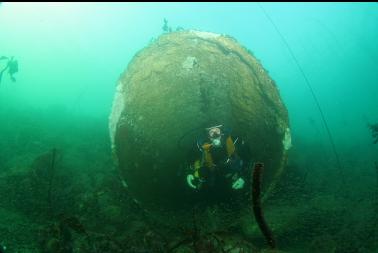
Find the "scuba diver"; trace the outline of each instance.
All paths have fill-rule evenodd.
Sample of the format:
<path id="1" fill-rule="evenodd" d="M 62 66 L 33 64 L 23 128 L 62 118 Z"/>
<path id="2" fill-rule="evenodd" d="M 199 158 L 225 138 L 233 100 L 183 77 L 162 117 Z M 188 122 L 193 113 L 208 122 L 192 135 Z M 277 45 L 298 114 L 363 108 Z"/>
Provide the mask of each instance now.
<path id="1" fill-rule="evenodd" d="M 8 74 L 9 74 L 12 81 L 15 82 L 16 80 L 14 76 L 13 75 L 18 72 L 18 61 L 14 59 L 14 57 L 9 58 L 5 56 L 1 56 L 0 59 L 1 60 L 8 60 L 8 62 L 6 64 L 5 68 L 0 71 L 0 84 L 1 82 L 2 76 L 5 71 L 8 70 Z"/>
<path id="2" fill-rule="evenodd" d="M 207 132 L 207 136 L 197 141 L 197 148 L 200 152 L 190 167 L 191 172 L 187 176 L 186 178 L 188 186 L 194 189 L 200 189 L 215 186 L 219 176 L 231 184 L 231 189 L 238 190 L 243 188 L 245 183 L 243 177 L 243 173 L 248 162 L 247 159 L 241 159 L 240 152 L 246 151 L 247 146 L 245 145 L 244 141 L 239 139 L 240 138 L 233 139 L 229 131 L 221 130 L 222 125 L 206 128 Z"/>

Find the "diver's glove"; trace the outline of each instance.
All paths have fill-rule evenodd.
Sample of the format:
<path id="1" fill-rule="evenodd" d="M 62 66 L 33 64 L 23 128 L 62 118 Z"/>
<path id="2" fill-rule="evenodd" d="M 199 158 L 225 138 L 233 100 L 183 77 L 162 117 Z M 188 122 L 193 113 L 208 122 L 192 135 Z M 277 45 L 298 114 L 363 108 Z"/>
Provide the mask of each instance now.
<path id="1" fill-rule="evenodd" d="M 7 247 L 0 244 L 0 251 L 1 253 L 5 253 L 7 248 L 5 248 Z"/>
<path id="2" fill-rule="evenodd" d="M 233 183 L 232 188 L 236 190 L 242 189 L 244 186 L 245 181 L 240 177 Z"/>
<path id="3" fill-rule="evenodd" d="M 200 179 L 193 176 L 195 175 L 189 174 L 187 177 L 187 183 L 191 188 L 195 189 L 199 189 L 201 185 L 202 182 L 204 182 Z"/>
<path id="4" fill-rule="evenodd" d="M 188 174 L 190 175 L 187 175 L 187 184 L 192 188 L 197 189 L 197 185 L 196 187 L 194 180 L 195 182 L 195 179 L 193 175 L 192 174 Z"/>
<path id="5" fill-rule="evenodd" d="M 203 179 L 194 177 L 194 175 L 190 174 L 187 177 L 187 183 L 191 188 L 196 189 L 200 189 L 202 184 L 206 181 Z"/>

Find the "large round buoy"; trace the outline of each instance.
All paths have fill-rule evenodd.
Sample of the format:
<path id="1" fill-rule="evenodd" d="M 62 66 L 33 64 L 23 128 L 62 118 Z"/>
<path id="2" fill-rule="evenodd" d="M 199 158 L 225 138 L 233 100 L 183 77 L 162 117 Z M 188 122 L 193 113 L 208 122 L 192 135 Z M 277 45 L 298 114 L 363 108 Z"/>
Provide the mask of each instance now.
<path id="1" fill-rule="evenodd" d="M 149 45 L 136 54 L 119 80 L 110 117 L 110 132 L 112 147 L 121 175 L 130 192 L 140 203 L 169 207 L 187 203 L 192 205 L 198 198 L 193 196 L 200 194 L 186 185 L 187 154 L 192 149 L 198 135 L 208 127 L 222 124 L 232 130 L 232 134 L 239 137 L 248 145 L 251 161 L 261 162 L 265 163 L 264 179 L 263 183 L 265 191 L 275 182 L 283 168 L 287 151 L 290 146 L 290 136 L 288 114 L 274 82 L 256 58 L 232 37 L 208 32 L 194 31 L 190 30 L 163 34 Z M 248 177 L 245 189 L 224 195 L 229 198 L 236 194 L 247 194 L 250 190 Z"/>

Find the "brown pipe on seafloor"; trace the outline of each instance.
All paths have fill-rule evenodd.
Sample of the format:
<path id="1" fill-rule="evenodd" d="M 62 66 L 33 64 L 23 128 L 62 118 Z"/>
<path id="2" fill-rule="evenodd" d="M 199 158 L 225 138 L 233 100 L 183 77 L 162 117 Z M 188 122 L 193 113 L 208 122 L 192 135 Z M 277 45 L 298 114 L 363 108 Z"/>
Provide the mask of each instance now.
<path id="1" fill-rule="evenodd" d="M 272 249 L 276 249 L 276 245 L 272 232 L 266 222 L 264 218 L 261 206 L 261 187 L 262 175 L 264 167 L 264 163 L 255 163 L 252 173 L 252 196 L 253 210 L 255 218 L 260 229 L 266 239 L 268 244 Z"/>

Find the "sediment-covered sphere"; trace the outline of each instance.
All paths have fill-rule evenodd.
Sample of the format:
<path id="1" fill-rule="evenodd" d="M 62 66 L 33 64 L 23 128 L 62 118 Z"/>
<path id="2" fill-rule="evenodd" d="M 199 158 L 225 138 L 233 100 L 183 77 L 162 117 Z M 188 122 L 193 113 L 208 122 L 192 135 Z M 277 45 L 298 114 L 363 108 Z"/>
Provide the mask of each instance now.
<path id="1" fill-rule="evenodd" d="M 239 136 L 248 144 L 250 155 L 253 161 L 263 162 L 265 167 L 263 184 L 266 191 L 272 185 L 279 175 L 284 165 L 287 150 L 290 146 L 290 135 L 287 111 L 280 97 L 279 92 L 274 82 L 260 63 L 251 53 L 231 37 L 213 33 L 189 30 L 164 34 L 136 54 L 119 80 L 109 121 L 112 147 L 121 175 L 131 194 L 138 200 L 147 204 L 172 205 L 196 201 L 195 192 L 186 185 L 185 175 L 186 157 L 189 150 L 193 147 L 193 143 L 204 128 L 216 125 L 228 126 L 234 135 Z M 247 186 L 236 194 L 250 191 L 247 178 Z"/>

